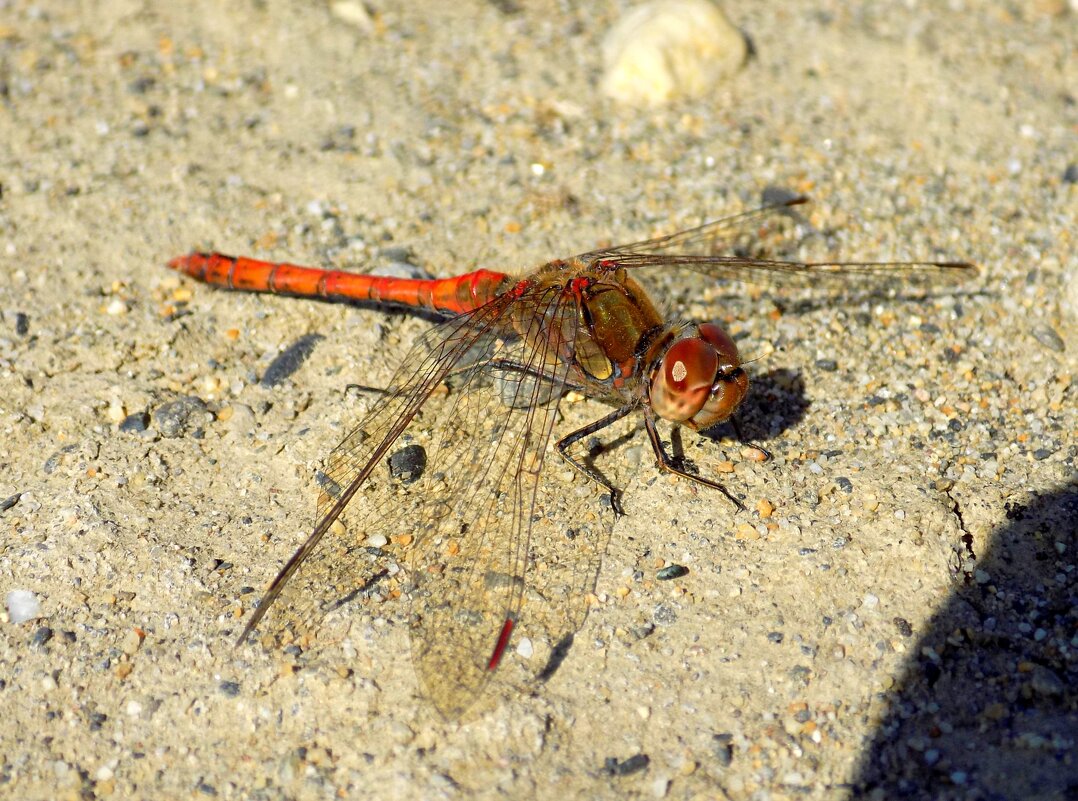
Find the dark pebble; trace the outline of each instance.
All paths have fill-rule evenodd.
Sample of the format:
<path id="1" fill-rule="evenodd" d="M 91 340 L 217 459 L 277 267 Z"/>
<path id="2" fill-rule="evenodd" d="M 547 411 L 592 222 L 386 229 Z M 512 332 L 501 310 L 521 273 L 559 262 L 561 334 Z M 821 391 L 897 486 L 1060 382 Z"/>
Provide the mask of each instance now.
<path id="1" fill-rule="evenodd" d="M 43 466 L 43 470 L 46 475 L 52 474 L 63 461 L 65 454 L 74 452 L 79 447 L 73 443 L 61 449 L 50 456 L 45 462 Z"/>
<path id="2" fill-rule="evenodd" d="M 104 723 L 108 720 L 108 716 L 104 713 L 98 712 L 92 712 L 88 714 L 89 722 L 89 727 L 91 731 L 98 731 L 103 727 Z"/>
<path id="3" fill-rule="evenodd" d="M 260 383 L 264 387 L 271 388 L 277 386 L 297 371 L 312 354 L 316 345 L 323 337 L 318 334 L 309 334 L 301 337 L 274 358 L 264 373 Z"/>
<path id="4" fill-rule="evenodd" d="M 200 426 L 205 420 L 208 410 L 204 401 L 196 396 L 187 396 L 167 403 L 159 407 L 153 414 L 153 419 L 159 432 L 165 438 L 176 438 L 192 432 L 201 430 Z"/>
<path id="5" fill-rule="evenodd" d="M 824 359 L 819 359 L 815 362 L 815 366 L 822 371 L 833 372 L 837 371 L 838 367 L 837 362 L 833 359 L 822 358 Z"/>
<path id="6" fill-rule="evenodd" d="M 340 497 L 342 490 L 339 484 L 322 471 L 319 470 L 315 472 L 316 483 L 329 495 L 334 498 Z"/>
<path id="7" fill-rule="evenodd" d="M 604 763 L 604 771 L 612 776 L 625 776 L 645 770 L 651 761 L 646 754 L 637 754 L 623 761 L 619 761 L 616 757 L 608 757 Z"/>
<path id="8" fill-rule="evenodd" d="M 31 646 L 37 648 L 45 646 L 52 638 L 54 634 L 53 630 L 49 627 L 43 626 L 36 630 L 31 640 Z"/>
<path id="9" fill-rule="evenodd" d="M 836 485 L 844 492 L 848 494 L 852 493 L 853 489 L 853 482 L 847 477 L 837 477 L 835 480 Z"/>
<path id="10" fill-rule="evenodd" d="M 670 580 L 679 578 L 688 574 L 689 570 L 686 566 L 672 564 L 657 571 L 656 576 L 657 580 Z"/>
<path id="11" fill-rule="evenodd" d="M 920 332 L 937 335 L 942 333 L 940 327 L 930 322 L 923 322 L 920 326 Z"/>
<path id="12" fill-rule="evenodd" d="M 220 691 L 227 696 L 232 697 L 238 696 L 240 692 L 240 684 L 233 681 L 222 681 L 219 686 Z"/>
<path id="13" fill-rule="evenodd" d="M 1063 173 L 1062 179 L 1064 183 L 1073 184 L 1078 183 L 1078 164 L 1071 163 L 1067 166 Z"/>
<path id="14" fill-rule="evenodd" d="M 1037 323 L 1031 327 L 1030 332 L 1036 340 L 1049 349 L 1056 352 L 1063 352 L 1065 349 L 1065 343 L 1058 333 L 1050 326 L 1044 323 Z"/>
<path id="15" fill-rule="evenodd" d="M 65 642 L 70 643 L 75 643 L 77 640 L 77 636 L 75 632 L 70 630 L 66 630 L 62 632 L 62 636 Z"/>
<path id="16" fill-rule="evenodd" d="M 22 493 L 16 493 L 1 501 L 0 502 L 0 512 L 4 512 L 14 507 L 18 503 Z"/>
<path id="17" fill-rule="evenodd" d="M 1048 458 L 1052 455 L 1053 451 L 1048 449 L 1043 448 L 1039 448 L 1033 452 L 1033 458 L 1038 461 L 1043 460 Z"/>
<path id="18" fill-rule="evenodd" d="M 901 636 L 908 637 L 912 636 L 913 631 L 910 623 L 905 619 L 901 617 L 896 617 L 892 620 Z"/>
<path id="19" fill-rule="evenodd" d="M 419 444 L 413 444 L 405 447 L 393 454 L 388 460 L 390 473 L 393 478 L 405 484 L 414 483 L 421 476 L 426 465 L 426 452 Z"/>
<path id="20" fill-rule="evenodd" d="M 156 81 L 154 77 L 150 76 L 143 76 L 131 81 L 128 85 L 128 91 L 133 94 L 144 94 L 155 85 Z"/>
<path id="21" fill-rule="evenodd" d="M 773 631 L 768 634 L 767 637 L 770 642 L 778 644 L 783 642 L 784 637 L 784 633 L 777 631 Z"/>
<path id="22" fill-rule="evenodd" d="M 734 736 L 729 733 L 716 733 L 712 738 L 714 751 L 719 764 L 724 767 L 728 767 L 732 762 L 734 750 L 732 741 Z"/>
<path id="23" fill-rule="evenodd" d="M 26 336 L 29 331 L 29 318 L 27 314 L 18 311 L 15 315 L 15 331 L 18 336 Z"/>
<path id="24" fill-rule="evenodd" d="M 808 547 L 803 547 L 798 549 L 798 555 L 803 556 L 808 556 L 816 553 L 817 551 L 816 549 Z"/>
<path id="25" fill-rule="evenodd" d="M 961 421 L 956 418 L 952 418 L 948 423 L 948 427 L 954 432 L 958 432 L 962 431 L 964 427 Z"/>
<path id="26" fill-rule="evenodd" d="M 148 412 L 144 411 L 127 415 L 118 427 L 118 431 L 126 433 L 141 433 L 147 430 L 150 422 L 150 416 Z"/>
<path id="27" fill-rule="evenodd" d="M 205 782 L 200 782 L 197 787 L 197 790 L 201 793 L 205 795 L 212 796 L 216 796 L 217 792 L 215 787 Z"/>

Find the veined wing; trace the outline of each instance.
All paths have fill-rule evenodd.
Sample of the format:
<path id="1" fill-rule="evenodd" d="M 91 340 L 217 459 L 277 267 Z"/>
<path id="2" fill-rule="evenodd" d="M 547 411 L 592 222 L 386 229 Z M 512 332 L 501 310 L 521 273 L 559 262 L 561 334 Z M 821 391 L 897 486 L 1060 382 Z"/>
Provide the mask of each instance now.
<path id="1" fill-rule="evenodd" d="M 342 522 L 316 549 L 310 538 L 293 559 L 296 574 L 279 606 L 288 634 L 322 640 L 327 634 L 326 617 L 345 619 L 333 612 L 386 575 L 384 556 L 401 550 L 410 566 L 408 583 L 397 587 L 411 594 L 413 661 L 419 679 L 435 707 L 448 719 L 463 716 L 491 679 L 517 623 L 537 641 L 537 652 L 573 633 L 583 621 L 588 590 L 594 585 L 603 539 L 611 521 L 597 518 L 601 493 L 594 485 L 543 467 L 580 317 L 573 296 L 548 286 L 519 296 L 503 296 L 492 304 L 432 329 L 411 351 L 397 380 L 357 429 L 328 457 L 318 519 L 331 518 L 355 489 Z M 407 431 L 413 443 L 425 448 L 428 462 L 415 484 L 392 479 L 384 463 L 415 416 L 424 420 Z M 391 544 L 375 550 L 366 543 L 378 532 Z M 288 565 L 273 586 L 278 590 L 291 574 Z M 446 379 L 453 383 L 448 394 L 433 391 Z M 542 571 L 530 569 L 529 555 L 540 560 Z"/>
<path id="2" fill-rule="evenodd" d="M 811 286 L 822 283 L 885 283 L 900 280 L 922 283 L 947 282 L 964 279 L 977 271 L 974 264 L 958 261 L 901 262 L 897 261 L 855 262 L 781 260 L 742 255 L 736 250 L 755 243 L 769 235 L 768 224 L 791 214 L 790 209 L 808 202 L 808 198 L 800 196 L 710 222 L 694 228 L 664 236 L 582 254 L 576 258 L 608 269 L 662 267 L 684 267 L 714 278 L 766 285 L 790 285 Z M 723 250 L 736 252 L 723 254 Z"/>
<path id="3" fill-rule="evenodd" d="M 467 353 L 502 333 L 502 314 L 512 299 L 503 296 L 470 313 L 452 319 L 432 329 L 417 341 L 391 381 L 391 386 L 363 420 L 331 453 L 327 459 L 323 492 L 318 501 L 315 528 L 277 575 L 240 635 L 240 643 L 255 629 L 294 575 L 316 550 L 323 538 L 362 487 L 372 476 L 399 437 L 411 424 L 425 403 Z"/>
<path id="4" fill-rule="evenodd" d="M 415 671 L 434 704 L 446 718 L 459 718 L 470 709 L 506 653 L 511 637 L 527 636 L 540 655 L 577 630 L 585 617 L 588 591 L 593 588 L 611 519 L 598 518 L 600 489 L 560 464 L 545 464 L 559 401 L 564 390 L 580 317 L 574 296 L 553 286 L 530 298 L 523 298 L 509 313 L 517 313 L 521 336 L 468 369 L 441 420 L 432 460 L 435 468 L 421 489 L 423 530 L 413 552 L 412 647 Z"/>

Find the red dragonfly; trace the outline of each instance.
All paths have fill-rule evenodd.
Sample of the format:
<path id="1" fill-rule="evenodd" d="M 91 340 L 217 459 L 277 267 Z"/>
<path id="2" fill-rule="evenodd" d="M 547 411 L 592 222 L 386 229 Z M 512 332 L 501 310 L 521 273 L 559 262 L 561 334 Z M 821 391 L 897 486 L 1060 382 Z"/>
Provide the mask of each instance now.
<path id="1" fill-rule="evenodd" d="M 679 468 L 665 451 L 656 424 L 659 419 L 701 431 L 731 418 L 750 385 L 733 339 L 717 323 L 666 322 L 635 277 L 646 268 L 685 267 L 711 278 L 763 283 L 930 281 L 969 275 L 975 268 L 966 262 L 798 262 L 716 253 L 747 232 L 760 232 L 764 221 L 808 200 L 797 197 L 670 235 L 549 262 L 520 278 L 486 270 L 435 280 L 382 277 L 201 253 L 176 258 L 168 266 L 200 281 L 232 289 L 336 300 L 367 301 L 438 313 L 449 318 L 420 337 L 360 423 L 326 459 L 314 530 L 279 572 L 240 636 L 244 641 L 299 571 L 290 595 L 302 609 L 305 595 L 335 593 L 345 601 L 386 575 L 372 566 L 379 549 L 367 543 L 392 541 L 410 548 L 411 635 L 416 673 L 437 709 L 447 718 L 461 717 L 472 705 L 504 656 L 518 621 L 530 638 L 548 649 L 545 676 L 554 670 L 584 619 L 601 556 L 618 510 L 617 490 L 594 468 L 570 452 L 572 446 L 633 412 L 640 412 L 659 467 L 719 491 L 740 510 L 743 504 L 717 482 Z M 545 464 L 560 400 L 570 390 L 613 406 L 609 414 L 555 441 L 554 449 L 574 471 Z M 404 449 L 428 458 L 414 485 L 382 467 L 399 440 L 428 436 L 428 446 Z M 351 504 L 349 526 L 333 525 Z"/>

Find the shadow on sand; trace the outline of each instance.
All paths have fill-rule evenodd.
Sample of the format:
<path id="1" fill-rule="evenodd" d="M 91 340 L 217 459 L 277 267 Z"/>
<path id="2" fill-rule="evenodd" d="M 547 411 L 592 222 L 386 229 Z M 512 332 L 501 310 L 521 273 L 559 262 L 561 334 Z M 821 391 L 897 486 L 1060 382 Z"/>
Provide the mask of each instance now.
<path id="1" fill-rule="evenodd" d="M 919 641 L 889 699 L 889 709 L 859 767 L 851 797 L 858 799 L 953 799 L 995 801 L 1061 801 L 1078 798 L 1078 487 L 1070 485 L 1007 509 L 1007 522 L 997 529 L 966 582 L 931 621 L 929 632 Z"/>

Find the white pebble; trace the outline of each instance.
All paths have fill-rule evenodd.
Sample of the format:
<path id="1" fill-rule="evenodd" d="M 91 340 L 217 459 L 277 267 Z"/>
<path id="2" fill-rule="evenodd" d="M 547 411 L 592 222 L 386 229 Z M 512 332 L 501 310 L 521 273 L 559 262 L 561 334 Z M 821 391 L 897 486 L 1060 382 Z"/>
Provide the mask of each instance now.
<path id="1" fill-rule="evenodd" d="M 340 20 L 366 33 L 373 33 L 375 29 L 374 22 L 370 14 L 362 3 L 349 0 L 344 0 L 330 4 L 331 14 Z"/>
<path id="2" fill-rule="evenodd" d="M 143 709 L 142 704 L 134 700 L 130 700 L 126 706 L 126 714 L 130 717 L 136 717 L 140 715 Z"/>
<path id="3" fill-rule="evenodd" d="M 7 595 L 5 601 L 10 621 L 16 625 L 41 616 L 41 604 L 33 592 L 25 590 L 12 590 Z"/>
<path id="4" fill-rule="evenodd" d="M 879 602 L 879 598 L 873 594 L 867 594 L 863 597 L 862 606 L 867 609 L 872 609 L 878 606 Z"/>
<path id="5" fill-rule="evenodd" d="M 388 544 L 388 539 L 384 534 L 377 533 L 370 535 L 367 539 L 367 545 L 372 547 L 381 548 Z"/>
<path id="6" fill-rule="evenodd" d="M 528 638 L 522 638 L 519 642 L 516 649 L 518 654 L 525 659 L 530 659 L 534 652 L 532 641 Z"/>
<path id="7" fill-rule="evenodd" d="M 656 0 L 632 9 L 618 21 L 605 38 L 603 45 L 605 68 L 603 87 L 605 93 L 619 102 L 661 104 L 678 97 L 699 97 L 705 95 L 721 79 L 736 72 L 745 60 L 748 51 L 745 39 L 717 6 L 707 0 Z"/>
<path id="8" fill-rule="evenodd" d="M 114 298 L 109 304 L 106 309 L 106 313 L 112 316 L 119 316 L 125 314 L 128 310 L 127 304 L 122 299 Z"/>

